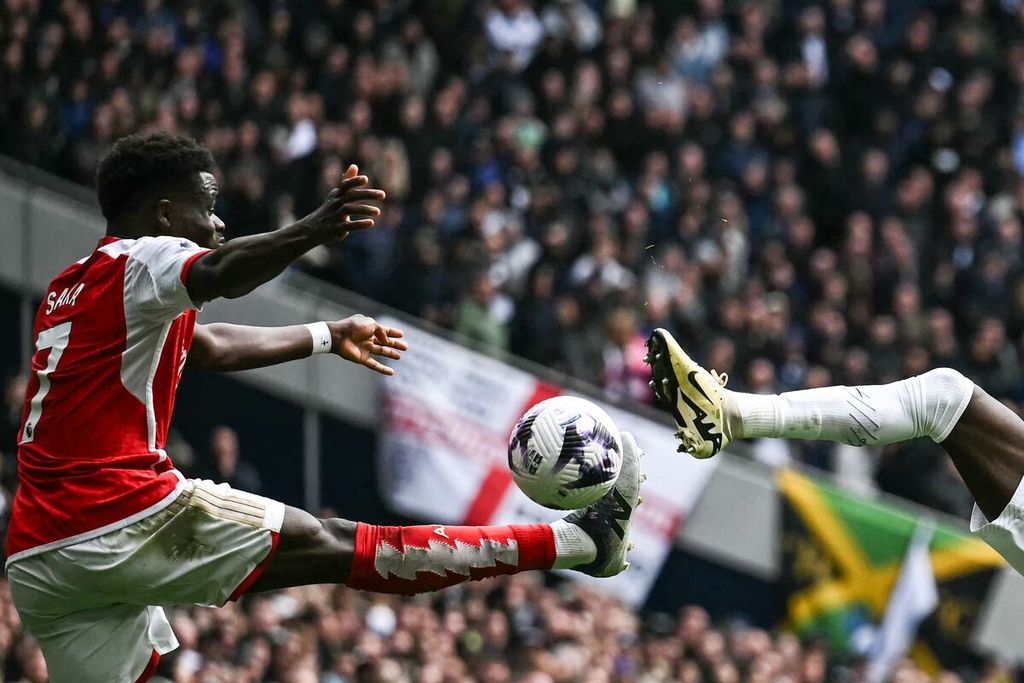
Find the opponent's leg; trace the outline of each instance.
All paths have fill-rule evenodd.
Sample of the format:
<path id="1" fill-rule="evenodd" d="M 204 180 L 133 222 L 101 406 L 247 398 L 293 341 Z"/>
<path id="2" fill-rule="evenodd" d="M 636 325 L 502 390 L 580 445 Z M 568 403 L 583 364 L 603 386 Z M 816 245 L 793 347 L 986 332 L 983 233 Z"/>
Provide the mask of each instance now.
<path id="1" fill-rule="evenodd" d="M 623 466 L 614 488 L 597 503 L 552 524 L 540 524 L 475 527 L 438 525 L 397 527 L 377 526 L 337 519 L 320 520 L 296 508 L 287 507 L 276 553 L 249 592 L 320 583 L 345 583 L 351 587 L 388 593 L 412 593 L 434 590 L 470 580 L 534 569 L 570 568 L 597 576 L 611 576 L 629 566 L 625 559 L 632 513 L 638 504 L 641 475 L 639 465 L 640 452 L 631 434 L 623 433 Z"/>
<path id="2" fill-rule="evenodd" d="M 665 330 L 656 330 L 649 339 L 650 361 L 658 400 L 675 414 L 684 449 L 700 457 L 712 456 L 733 439 L 760 437 L 835 441 L 857 446 L 889 444 L 927 436 L 945 447 L 985 515 L 992 520 L 1004 510 L 1024 476 L 1024 422 L 954 369 L 939 369 L 892 384 L 854 387 L 837 386 L 768 395 L 749 394 L 725 390 L 723 381 L 694 362 Z"/>
<path id="3" fill-rule="evenodd" d="M 948 369 L 936 369 L 919 376 L 885 385 L 836 386 L 796 391 L 775 395 L 751 394 L 721 390 L 725 432 L 732 438 L 780 438 L 835 441 L 857 446 L 889 444 L 926 436 L 937 442 L 944 441 L 963 414 L 972 396 L 974 384 L 958 372 Z"/>
<path id="4" fill-rule="evenodd" d="M 930 438 L 946 450 L 981 509 L 990 520 L 996 518 L 1007 505 L 1024 476 L 1024 423 L 1011 411 L 957 371 L 943 368 L 887 385 L 852 387 L 828 387 L 766 396 L 724 391 L 723 406 L 727 431 L 735 438 L 764 437 L 837 441 L 857 446 L 895 443 L 921 437 Z"/>

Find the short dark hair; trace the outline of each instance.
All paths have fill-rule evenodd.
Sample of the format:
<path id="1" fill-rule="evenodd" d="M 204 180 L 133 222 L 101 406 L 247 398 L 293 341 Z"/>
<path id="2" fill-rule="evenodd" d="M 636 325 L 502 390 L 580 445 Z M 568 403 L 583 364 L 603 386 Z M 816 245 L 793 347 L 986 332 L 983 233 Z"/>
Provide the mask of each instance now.
<path id="1" fill-rule="evenodd" d="M 109 221 L 122 216 L 128 211 L 138 209 L 148 198 L 171 191 L 194 188 L 199 192 L 198 172 L 212 172 L 214 161 L 209 150 L 191 138 L 160 132 L 146 136 L 132 135 L 119 139 L 99 164 L 96 177 L 98 199 L 103 216 Z"/>

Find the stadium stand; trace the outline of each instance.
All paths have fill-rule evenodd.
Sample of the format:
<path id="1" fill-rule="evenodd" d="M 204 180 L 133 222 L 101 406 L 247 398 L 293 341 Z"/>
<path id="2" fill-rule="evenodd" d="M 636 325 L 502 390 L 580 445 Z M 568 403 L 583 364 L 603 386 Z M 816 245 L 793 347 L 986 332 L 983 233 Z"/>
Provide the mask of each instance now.
<path id="1" fill-rule="evenodd" d="M 100 156 L 116 136 L 159 129 L 191 134 L 215 150 L 224 189 L 219 209 L 233 235 L 270 229 L 313 207 L 349 161 L 357 162 L 390 192 L 379 230 L 309 256 L 303 267 L 318 277 L 605 388 L 609 396 L 650 401 L 640 347 L 647 329 L 664 325 L 743 389 L 768 392 L 844 382 L 881 382 L 943 364 L 960 369 L 1019 411 L 1024 395 L 1019 359 L 1024 333 L 1021 209 L 1024 133 L 1019 109 L 1024 67 L 1024 4 L 1013 0 L 832 0 L 821 5 L 793 0 L 472 2 L 449 0 L 302 3 L 8 0 L 0 10 L 0 152 L 87 185 Z M 195 632 L 194 643 L 165 664 L 198 671 L 180 680 L 245 680 L 236 663 L 317 654 L 326 680 L 576 680 L 537 652 L 535 642 L 561 646 L 567 661 L 607 661 L 611 676 L 635 680 L 857 680 L 856 663 L 826 661 L 818 647 L 725 624 L 718 636 L 681 643 L 688 617 L 649 624 L 588 594 L 581 597 L 525 581 L 478 586 L 413 603 L 373 605 L 349 591 L 317 588 L 254 601 L 222 614 L 183 610 L 176 625 Z M 864 475 L 888 491 L 963 517 L 971 502 L 942 452 L 919 443 L 882 452 Z M 37 650 L 19 636 L 15 614 L 4 596 L 1 641 L 9 677 L 39 680 Z M 830 446 L 753 444 L 747 455 L 772 464 L 794 459 L 831 470 L 854 455 Z M 557 625 L 571 612 L 610 622 L 602 647 L 542 620 L 518 627 L 517 590 Z M 445 666 L 409 649 L 410 631 L 436 631 Z M 502 619 L 513 647 L 499 658 L 480 656 Z M 293 667 L 267 668 L 281 681 L 318 680 L 300 656 Z M 372 619 L 404 621 L 412 624 L 382 636 Z M 919 680 L 922 674 L 908 667 L 897 680 Z M 1002 680 L 998 667 L 977 680 Z"/>
<path id="2" fill-rule="evenodd" d="M 817 683 L 864 680 L 864 660 L 831 656 L 822 642 L 802 642 L 791 634 L 769 632 L 740 621 L 713 623 L 701 607 L 686 606 L 676 615 L 655 613 L 639 616 L 607 597 L 570 584 L 547 588 L 537 575 L 525 575 L 508 580 L 497 579 L 403 601 L 325 585 L 296 589 L 247 600 L 244 605 L 215 610 L 180 608 L 169 615 L 182 646 L 163 661 L 154 682 L 253 683 L 268 681 L 287 683 L 532 683 L 631 681 L 653 683 L 664 681 L 730 683 Z M 0 593 L 0 635 L 4 644 L 17 643 L 8 659 L 19 682 L 45 683 L 45 669 L 40 673 L 38 649 L 28 640 L 18 640 L 18 621 L 6 593 Z M 961 676 L 945 671 L 932 680 L 908 659 L 895 671 L 891 680 L 901 683 L 961 683 Z M 993 665 L 972 679 L 977 683 L 1001 683 L 1009 680 L 1007 668 Z"/>

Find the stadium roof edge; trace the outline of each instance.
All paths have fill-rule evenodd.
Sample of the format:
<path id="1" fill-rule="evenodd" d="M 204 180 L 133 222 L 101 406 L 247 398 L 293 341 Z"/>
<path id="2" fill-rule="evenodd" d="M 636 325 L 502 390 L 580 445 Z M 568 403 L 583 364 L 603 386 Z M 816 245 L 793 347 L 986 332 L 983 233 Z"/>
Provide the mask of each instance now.
<path id="1" fill-rule="evenodd" d="M 0 172 L 14 178 L 61 195 L 78 203 L 83 204 L 98 213 L 99 209 L 97 200 L 93 189 L 65 179 L 51 173 L 4 155 L 0 154 Z"/>

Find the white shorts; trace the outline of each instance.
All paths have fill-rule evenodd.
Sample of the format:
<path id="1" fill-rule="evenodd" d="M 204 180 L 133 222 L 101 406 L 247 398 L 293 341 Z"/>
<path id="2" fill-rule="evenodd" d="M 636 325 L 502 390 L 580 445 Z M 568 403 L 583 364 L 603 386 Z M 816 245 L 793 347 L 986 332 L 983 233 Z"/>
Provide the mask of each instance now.
<path id="1" fill-rule="evenodd" d="M 985 541 L 993 548 L 1000 553 L 1017 572 L 1024 575 L 1024 480 L 1022 480 L 1007 506 L 995 520 L 989 520 L 975 503 L 970 523 L 970 530 Z"/>
<path id="2" fill-rule="evenodd" d="M 187 480 L 179 497 L 155 514 L 102 536 L 18 559 L 6 568 L 13 599 L 24 625 L 39 643 L 53 683 L 131 683 L 149 678 L 161 655 L 179 646 L 161 606 L 190 603 L 219 606 L 240 596 L 258 578 L 276 547 L 285 507 L 282 503 L 203 480 Z"/>

